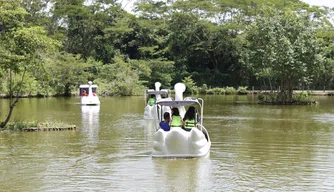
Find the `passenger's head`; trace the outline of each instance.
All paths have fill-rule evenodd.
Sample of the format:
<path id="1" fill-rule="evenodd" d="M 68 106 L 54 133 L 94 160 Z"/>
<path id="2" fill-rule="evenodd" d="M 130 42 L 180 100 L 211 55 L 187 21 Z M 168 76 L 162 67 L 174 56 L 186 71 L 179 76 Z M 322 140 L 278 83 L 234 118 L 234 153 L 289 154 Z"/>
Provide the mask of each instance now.
<path id="1" fill-rule="evenodd" d="M 170 120 L 170 116 L 169 112 L 165 112 L 164 114 L 164 118 L 167 122 L 168 121 Z"/>
<path id="2" fill-rule="evenodd" d="M 193 106 L 190 106 L 187 111 L 184 117 L 184 119 L 191 119 L 195 118 L 196 110 L 197 109 Z"/>
<path id="3" fill-rule="evenodd" d="M 172 107 L 172 115 L 179 116 L 180 116 L 178 108 L 174 107 L 173 109 Z"/>
<path id="4" fill-rule="evenodd" d="M 194 106 L 190 106 L 188 109 L 189 113 L 195 114 L 196 112 L 196 108 Z"/>

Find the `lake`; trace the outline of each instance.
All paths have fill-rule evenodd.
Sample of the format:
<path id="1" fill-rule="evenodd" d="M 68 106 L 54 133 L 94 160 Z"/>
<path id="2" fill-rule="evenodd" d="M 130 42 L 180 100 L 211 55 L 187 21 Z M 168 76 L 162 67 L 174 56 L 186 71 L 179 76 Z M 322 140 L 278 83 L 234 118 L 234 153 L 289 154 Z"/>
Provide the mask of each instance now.
<path id="1" fill-rule="evenodd" d="M 322 96 L 316 97 L 320 104 L 308 106 L 282 106 L 258 105 L 256 96 L 202 95 L 205 103 L 203 124 L 209 132 L 212 142 L 210 158 L 172 159 L 154 158 L 150 156 L 155 128 L 154 121 L 143 120 L 144 108 L 144 97 L 100 97 L 101 106 L 97 107 L 80 106 L 79 97 L 63 98 L 21 98 L 14 110 L 12 120 L 59 121 L 77 125 L 77 131 L 31 132 L 0 132 L 0 168 L 1 176 L 0 191 L 21 191 L 30 192 L 63 191 L 157 191 L 161 192 L 180 191 L 292 191 L 334 191 L 334 97 Z M 0 99 L 0 117 L 2 121 L 7 116 L 9 99 Z"/>

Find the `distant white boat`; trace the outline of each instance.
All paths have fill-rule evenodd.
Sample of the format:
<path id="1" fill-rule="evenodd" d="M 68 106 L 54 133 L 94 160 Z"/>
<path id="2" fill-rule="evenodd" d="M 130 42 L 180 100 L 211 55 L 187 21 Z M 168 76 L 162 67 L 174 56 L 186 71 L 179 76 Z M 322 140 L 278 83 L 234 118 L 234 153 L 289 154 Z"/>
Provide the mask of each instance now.
<path id="1" fill-rule="evenodd" d="M 162 89 L 160 90 L 161 83 L 160 82 L 156 82 L 155 85 L 155 89 L 149 89 L 145 91 L 144 96 L 145 105 L 144 114 L 144 119 L 147 120 L 158 120 L 156 119 L 162 120 L 162 115 L 164 114 L 160 114 L 161 110 L 161 106 L 157 105 L 156 102 L 163 98 L 162 97 L 162 96 L 167 97 L 169 93 L 167 89 Z M 170 112 L 170 107 L 164 106 L 162 107 L 162 112 Z M 147 101 L 151 98 L 151 97 L 154 99 L 154 103 L 151 103 Z"/>
<path id="2" fill-rule="evenodd" d="M 196 98 L 186 97 L 184 100 L 182 95 L 185 89 L 184 84 L 179 83 L 181 84 L 175 85 L 175 100 L 172 98 L 167 98 L 157 101 L 157 105 L 162 106 L 173 107 L 177 107 L 179 110 L 181 118 L 185 113 L 185 106 L 195 105 L 199 109 L 200 115 L 200 122 L 198 122 L 197 126 L 190 129 L 190 131 L 186 131 L 180 127 L 171 127 L 170 131 L 165 131 L 159 127 L 159 128 L 154 135 L 154 140 L 153 144 L 152 157 L 179 157 L 184 158 L 201 157 L 205 157 L 209 156 L 211 146 L 211 142 L 209 134 L 205 127 L 203 125 L 203 119 L 204 101 L 200 98 Z"/>
<path id="3" fill-rule="evenodd" d="M 81 105 L 100 105 L 100 101 L 98 95 L 97 96 L 96 91 L 98 87 L 98 86 L 91 83 L 93 82 L 89 81 L 88 84 L 84 85 L 80 85 L 80 101 Z"/>

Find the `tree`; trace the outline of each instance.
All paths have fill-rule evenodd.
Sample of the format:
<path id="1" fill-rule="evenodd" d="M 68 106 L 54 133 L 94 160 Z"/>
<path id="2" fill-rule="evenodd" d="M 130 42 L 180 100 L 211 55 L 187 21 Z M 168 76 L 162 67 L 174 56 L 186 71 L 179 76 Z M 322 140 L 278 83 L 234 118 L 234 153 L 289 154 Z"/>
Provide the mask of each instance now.
<path id="1" fill-rule="evenodd" d="M 141 84 L 144 83 L 139 80 L 139 74 L 147 72 L 147 67 L 141 63 L 139 63 L 128 58 L 124 55 L 119 55 L 114 57 L 112 64 L 106 64 L 99 67 L 99 73 L 98 77 L 95 82 L 103 86 L 99 86 L 99 90 L 101 90 L 107 95 L 126 96 L 142 94 L 142 90 L 146 88 Z"/>
<path id="2" fill-rule="evenodd" d="M 73 89 L 77 89 L 80 84 L 86 84 L 90 79 L 92 82 L 94 77 L 89 77 L 89 72 L 88 74 L 89 69 L 94 66 L 84 61 L 81 57 L 81 55 L 75 55 L 64 52 L 60 53 L 52 54 L 53 57 L 49 56 L 45 65 L 45 71 L 48 75 L 49 83 L 50 86 L 55 88 L 56 95 L 60 95 L 71 96 L 71 92 Z"/>
<path id="3" fill-rule="evenodd" d="M 232 85 L 237 82 L 228 81 L 234 75 L 238 74 L 238 56 L 236 51 L 238 46 L 238 42 L 234 40 L 236 36 L 223 26 L 221 26 L 206 20 L 201 20 L 194 15 L 181 13 L 175 13 L 173 16 L 169 26 L 171 32 L 169 36 L 169 49 L 175 61 L 175 65 L 179 72 L 179 77 L 183 78 L 191 75 L 194 80 L 200 84 L 208 83 L 208 84 L 216 86 L 221 86 L 225 84 Z"/>
<path id="4" fill-rule="evenodd" d="M 292 102 L 293 89 L 298 87 L 302 83 L 309 84 L 316 78 L 323 66 L 323 59 L 321 46 L 316 35 L 316 28 L 314 24 L 310 19 L 309 14 L 298 14 L 290 10 L 282 11 L 264 6 L 262 14 L 255 18 L 255 20 L 246 31 L 247 39 L 249 43 L 247 49 L 249 66 L 259 78 L 264 78 L 268 80 L 272 91 L 274 86 L 277 88 L 280 86 L 280 92 L 278 95 L 278 101 L 283 103 L 288 102 Z"/>
<path id="5" fill-rule="evenodd" d="M 0 127 L 3 128 L 9 121 L 13 110 L 19 99 L 24 79 L 26 72 L 33 68 L 39 67 L 40 62 L 37 61 L 43 59 L 43 54 L 48 51 L 54 51 L 57 46 L 59 46 L 59 43 L 47 37 L 46 33 L 43 28 L 34 26 L 26 27 L 24 18 L 28 13 L 20 7 L 20 0 L 11 0 L 9 1 L 0 1 L 0 19 L 2 22 L 0 41 L 1 46 L 0 51 L 1 56 L 0 61 L 0 67 L 4 70 L 9 72 L 10 78 L 9 88 L 10 92 L 10 108 L 6 119 L 0 123 Z M 21 81 L 16 93 L 16 98 L 13 100 L 12 77 L 12 73 L 22 74 Z"/>

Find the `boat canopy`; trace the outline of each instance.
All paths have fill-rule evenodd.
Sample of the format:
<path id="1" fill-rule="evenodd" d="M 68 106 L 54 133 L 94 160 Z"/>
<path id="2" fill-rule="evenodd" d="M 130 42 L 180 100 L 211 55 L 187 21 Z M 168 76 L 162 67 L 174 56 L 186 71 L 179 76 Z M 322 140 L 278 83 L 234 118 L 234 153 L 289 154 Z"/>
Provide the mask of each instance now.
<path id="1" fill-rule="evenodd" d="M 158 91 L 151 89 L 147 90 L 146 89 L 146 94 L 151 95 L 159 95 L 168 94 L 168 90 L 167 89 L 163 89 Z"/>
<path id="2" fill-rule="evenodd" d="M 177 107 L 186 106 L 194 104 L 199 104 L 201 107 L 201 104 L 198 99 L 198 98 L 187 97 L 183 100 L 179 101 L 175 101 L 174 99 L 169 97 L 169 98 L 162 99 L 158 101 L 157 100 L 157 104 L 164 106 L 172 106 Z"/>
<path id="3" fill-rule="evenodd" d="M 80 88 L 90 88 L 88 87 L 96 88 L 99 86 L 95 85 L 90 85 L 92 86 L 88 85 L 80 85 L 79 89 Z"/>

